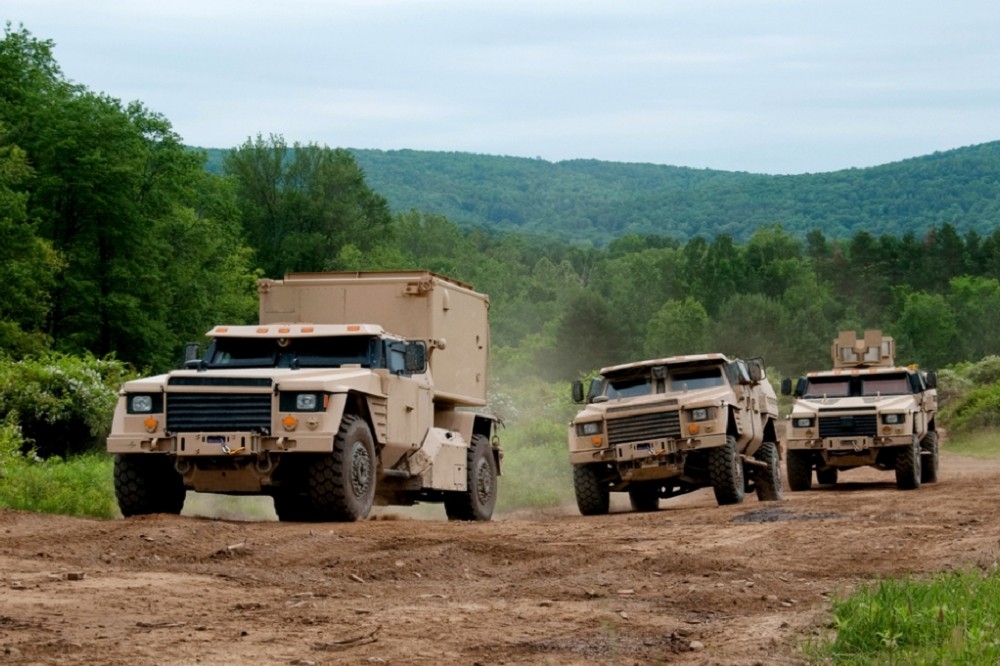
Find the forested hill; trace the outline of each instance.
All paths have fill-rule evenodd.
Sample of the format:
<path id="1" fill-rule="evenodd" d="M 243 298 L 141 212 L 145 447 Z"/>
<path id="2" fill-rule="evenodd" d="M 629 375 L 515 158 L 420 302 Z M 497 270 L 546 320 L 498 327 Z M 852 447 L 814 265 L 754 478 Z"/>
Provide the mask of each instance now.
<path id="1" fill-rule="evenodd" d="M 577 244 L 602 246 L 625 234 L 670 236 L 683 242 L 695 236 L 711 238 L 723 233 L 745 242 L 759 226 L 779 224 L 792 235 L 802 237 L 811 229 L 821 229 L 828 238 L 847 238 L 862 230 L 878 235 L 920 234 L 930 227 L 948 223 L 961 233 L 973 230 L 982 233 L 993 230 L 1000 219 L 1000 145 L 999 141 L 930 154 L 880 166 L 825 173 L 781 176 L 669 166 L 585 160 L 552 161 L 465 153 L 403 150 L 388 151 L 351 149 L 372 188 L 387 198 L 393 211 L 418 210 L 442 215 L 462 225 L 482 226 L 495 230 L 554 236 Z M 219 168 L 221 151 L 210 151 L 209 169 Z"/>

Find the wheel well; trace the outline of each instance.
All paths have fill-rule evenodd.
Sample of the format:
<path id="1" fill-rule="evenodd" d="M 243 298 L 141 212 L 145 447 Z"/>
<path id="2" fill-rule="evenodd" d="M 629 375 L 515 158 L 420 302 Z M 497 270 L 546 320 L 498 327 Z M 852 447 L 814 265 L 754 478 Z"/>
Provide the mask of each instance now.
<path id="1" fill-rule="evenodd" d="M 341 420 L 347 416 L 356 416 L 364 420 L 370 430 L 377 453 L 384 447 L 384 442 L 379 441 L 379 435 L 374 426 L 370 408 L 366 397 L 361 393 L 348 393 Z"/>
<path id="2" fill-rule="evenodd" d="M 777 443 L 778 441 L 776 428 L 774 419 L 768 419 L 765 425 L 764 430 L 764 441 L 768 441 Z"/>

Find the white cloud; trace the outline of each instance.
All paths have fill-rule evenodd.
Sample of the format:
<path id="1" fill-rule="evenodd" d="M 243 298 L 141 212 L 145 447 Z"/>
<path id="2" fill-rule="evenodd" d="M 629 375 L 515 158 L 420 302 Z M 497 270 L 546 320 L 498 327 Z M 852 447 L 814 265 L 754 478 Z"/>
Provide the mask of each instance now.
<path id="1" fill-rule="evenodd" d="M 954 0 L 951 4 L 904 1 L 818 3 L 805 0 L 476 0 L 287 0 L 283 3 L 192 0 L 146 3 L 99 0 L 82 5 L 66 0 L 7 0 L 2 11 L 16 26 L 20 21 L 37 37 L 56 41 L 55 55 L 66 75 L 93 90 L 128 100 L 139 99 L 168 118 L 186 142 L 226 148 L 259 133 L 282 133 L 288 139 L 359 148 L 454 150 L 563 159 L 579 157 L 756 171 L 803 172 L 877 164 L 959 146 L 1000 139 L 1000 81 L 1000 7 L 990 0 Z"/>

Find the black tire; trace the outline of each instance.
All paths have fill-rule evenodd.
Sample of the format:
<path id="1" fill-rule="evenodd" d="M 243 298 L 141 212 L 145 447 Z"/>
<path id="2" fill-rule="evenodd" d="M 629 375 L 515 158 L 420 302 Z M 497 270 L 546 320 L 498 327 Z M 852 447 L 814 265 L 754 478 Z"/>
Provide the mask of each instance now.
<path id="1" fill-rule="evenodd" d="M 921 441 L 921 483 L 936 483 L 938 479 L 939 459 L 940 455 L 939 450 L 939 440 L 936 431 L 929 431 Z"/>
<path id="2" fill-rule="evenodd" d="M 293 492 L 287 489 L 278 489 L 273 497 L 275 511 L 280 522 L 310 522 L 315 520 L 315 513 L 308 498 L 300 492 Z"/>
<path id="3" fill-rule="evenodd" d="M 659 506 L 659 486 L 655 484 L 643 484 L 630 487 L 628 491 L 631 507 L 634 512 L 654 512 L 658 510 Z"/>
<path id="4" fill-rule="evenodd" d="M 796 450 L 786 450 L 786 471 L 789 487 L 794 492 L 805 491 L 810 490 L 812 481 L 812 453 L 808 451 Z"/>
<path id="5" fill-rule="evenodd" d="M 183 507 L 186 493 L 181 475 L 174 469 L 172 458 L 159 454 L 121 454 L 114 457 L 114 488 L 120 511 L 125 517 L 158 513 L 179 514 Z"/>
<path id="6" fill-rule="evenodd" d="M 708 449 L 708 461 L 709 477 L 718 505 L 727 505 L 743 503 L 745 495 L 745 479 L 743 463 L 738 451 L 735 438 L 728 436 L 725 446 Z"/>
<path id="7" fill-rule="evenodd" d="M 467 452 L 467 491 L 446 494 L 444 502 L 448 520 L 487 521 L 491 519 L 495 506 L 498 492 L 496 459 L 489 441 L 484 435 L 473 435 L 472 440 Z"/>
<path id="8" fill-rule="evenodd" d="M 759 461 L 767 464 L 767 468 L 757 467 L 753 468 L 755 491 L 759 501 L 781 501 L 783 494 L 780 463 L 777 443 L 764 441 L 755 453 L 754 458 Z"/>
<path id="9" fill-rule="evenodd" d="M 583 516 L 608 514 L 610 507 L 610 488 L 603 478 L 604 465 L 574 465 L 573 470 L 573 483 L 578 509 Z"/>
<path id="10" fill-rule="evenodd" d="M 345 415 L 334 441 L 333 452 L 329 455 L 318 456 L 309 467 L 307 475 L 307 494 L 313 519 L 346 522 L 361 520 L 367 517 L 373 505 L 376 485 L 376 473 L 378 464 L 372 434 L 365 420 L 355 415 Z"/>
<path id="11" fill-rule="evenodd" d="M 817 482 L 821 485 L 833 485 L 837 483 L 838 479 L 838 468 L 834 467 L 820 467 L 816 471 Z"/>
<path id="12" fill-rule="evenodd" d="M 922 478 L 920 447 L 918 440 L 914 436 L 912 444 L 900 447 L 897 452 L 895 468 L 897 490 L 914 490 L 919 488 Z"/>

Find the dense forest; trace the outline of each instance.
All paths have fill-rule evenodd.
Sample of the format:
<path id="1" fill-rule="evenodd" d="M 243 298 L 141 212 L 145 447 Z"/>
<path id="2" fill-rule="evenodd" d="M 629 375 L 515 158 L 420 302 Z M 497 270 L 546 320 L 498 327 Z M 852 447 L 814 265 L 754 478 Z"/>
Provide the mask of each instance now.
<path id="1" fill-rule="evenodd" d="M 685 242 L 699 235 L 708 239 L 725 234 L 742 243 L 748 240 L 759 227 L 780 223 L 789 234 L 803 239 L 811 229 L 822 229 L 830 238 L 845 239 L 861 229 L 877 235 L 921 234 L 948 223 L 961 233 L 973 230 L 983 234 L 991 232 L 1000 213 L 1000 141 L 869 168 L 817 174 L 779 176 L 692 169 L 683 167 L 576 160 L 552 163 L 536 159 L 438 152 L 351 150 L 371 187 L 386 197 L 393 211 L 418 210 L 447 217 L 464 228 L 481 227 L 504 232 L 550 235 L 577 246 L 604 247 L 616 238 L 629 234 L 666 236 Z M 225 150 L 208 149 L 208 169 L 221 174 Z"/>
<path id="2" fill-rule="evenodd" d="M 190 149 L 165 118 L 136 101 L 125 103 L 66 80 L 52 55 L 52 43 L 8 25 L 0 46 L 0 281 L 0 351 L 13 359 L 54 351 L 116 357 L 144 370 L 173 367 L 184 346 L 218 322 L 242 323 L 255 317 L 255 279 L 295 270 L 429 269 L 467 282 L 490 295 L 495 381 L 503 387 L 529 377 L 546 382 L 571 380 L 606 365 L 643 356 L 705 351 L 762 357 L 777 377 L 827 365 L 829 342 L 839 328 L 882 328 L 897 337 L 900 360 L 937 368 L 998 353 L 1000 314 L 1000 143 L 971 147 L 870 169 L 798 176 L 769 176 L 646 165 L 577 161 L 561 162 L 440 153 L 362 151 L 287 143 L 281 136 L 262 133 L 226 150 Z"/>

